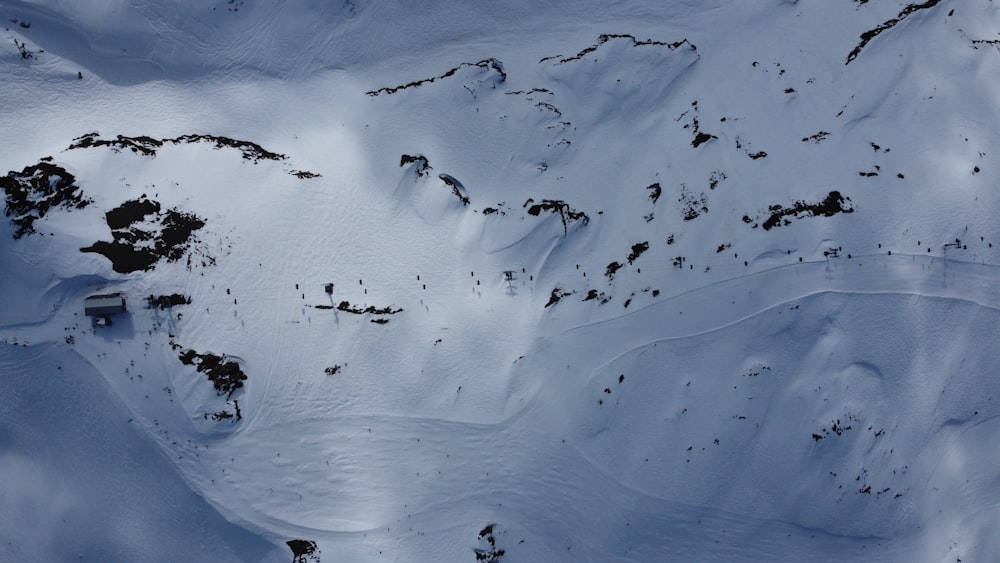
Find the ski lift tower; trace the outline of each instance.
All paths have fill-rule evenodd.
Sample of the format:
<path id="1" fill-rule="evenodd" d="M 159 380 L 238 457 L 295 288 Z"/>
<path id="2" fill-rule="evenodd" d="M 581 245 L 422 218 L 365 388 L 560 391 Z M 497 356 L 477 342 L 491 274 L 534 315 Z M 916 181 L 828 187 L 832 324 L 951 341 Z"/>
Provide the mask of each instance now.
<path id="1" fill-rule="evenodd" d="M 504 274 L 504 279 L 507 284 L 507 289 L 506 293 L 513 297 L 516 293 L 513 283 L 516 279 L 516 272 L 513 270 L 507 270 L 503 272 Z"/>

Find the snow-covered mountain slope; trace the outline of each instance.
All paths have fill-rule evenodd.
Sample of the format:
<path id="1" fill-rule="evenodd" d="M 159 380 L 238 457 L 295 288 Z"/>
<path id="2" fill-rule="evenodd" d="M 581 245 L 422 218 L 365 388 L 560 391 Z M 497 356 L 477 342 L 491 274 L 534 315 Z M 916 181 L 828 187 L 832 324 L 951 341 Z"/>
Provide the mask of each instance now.
<path id="1" fill-rule="evenodd" d="M 982 560 L 999 551 L 1000 469 L 992 445 L 1000 436 L 1000 384 L 995 376 L 1000 264 L 999 197 L 991 178 L 1000 120 L 994 101 L 1000 56 L 993 2 L 732 2 L 367 3 L 1 0 L 0 126 L 10 137 L 0 158 L 6 218 L 0 225 L 0 468 L 0 558 L 7 560 L 528 561 L 791 560 Z M 102 328 L 83 314 L 86 296 L 122 292 L 129 308 Z"/>

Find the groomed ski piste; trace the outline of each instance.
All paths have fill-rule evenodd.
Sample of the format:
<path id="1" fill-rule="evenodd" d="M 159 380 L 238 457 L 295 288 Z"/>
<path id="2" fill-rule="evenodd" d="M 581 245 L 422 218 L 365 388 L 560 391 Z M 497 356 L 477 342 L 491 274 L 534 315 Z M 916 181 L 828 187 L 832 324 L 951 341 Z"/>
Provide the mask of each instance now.
<path id="1" fill-rule="evenodd" d="M 19 561 L 978 561 L 1000 554 L 1000 380 L 997 376 L 1000 313 L 1000 195 L 993 175 L 1000 122 L 995 100 L 1000 69 L 999 8 L 991 2 L 735 1 L 484 3 L 165 1 L 0 1 L 0 129 L 6 133 L 0 164 L 5 213 L 0 228 L 0 560 Z M 129 309 L 101 327 L 83 313 L 86 296 L 124 294 Z"/>

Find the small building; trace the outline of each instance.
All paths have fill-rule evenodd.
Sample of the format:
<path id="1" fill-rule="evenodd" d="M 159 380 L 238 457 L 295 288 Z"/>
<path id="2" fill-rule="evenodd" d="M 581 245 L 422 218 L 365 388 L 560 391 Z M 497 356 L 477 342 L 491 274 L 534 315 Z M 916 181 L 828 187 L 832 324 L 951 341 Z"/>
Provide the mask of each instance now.
<path id="1" fill-rule="evenodd" d="M 110 294 L 93 295 L 88 297 L 84 300 L 85 310 L 85 315 L 93 317 L 101 317 L 109 320 L 111 315 L 120 314 L 126 312 L 126 301 L 124 296 L 120 293 L 112 293 Z"/>

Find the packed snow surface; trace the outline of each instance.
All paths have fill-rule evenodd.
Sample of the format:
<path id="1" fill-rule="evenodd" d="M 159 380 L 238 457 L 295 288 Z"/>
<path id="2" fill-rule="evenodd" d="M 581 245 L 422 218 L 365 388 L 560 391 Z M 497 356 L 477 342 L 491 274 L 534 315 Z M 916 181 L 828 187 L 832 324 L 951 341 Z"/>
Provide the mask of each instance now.
<path id="1" fill-rule="evenodd" d="M 1000 379 L 996 378 L 1000 283 L 1000 195 L 992 178 L 1000 121 L 995 102 L 1000 70 L 999 7 L 992 2 L 740 1 L 434 3 L 346 1 L 0 0 L 0 129 L 7 133 L 0 163 L 5 210 L 0 237 L 0 559 L 23 561 L 347 561 L 988 560 L 1000 551 Z M 83 315 L 85 297 L 121 292 L 129 306 L 107 326 Z"/>

